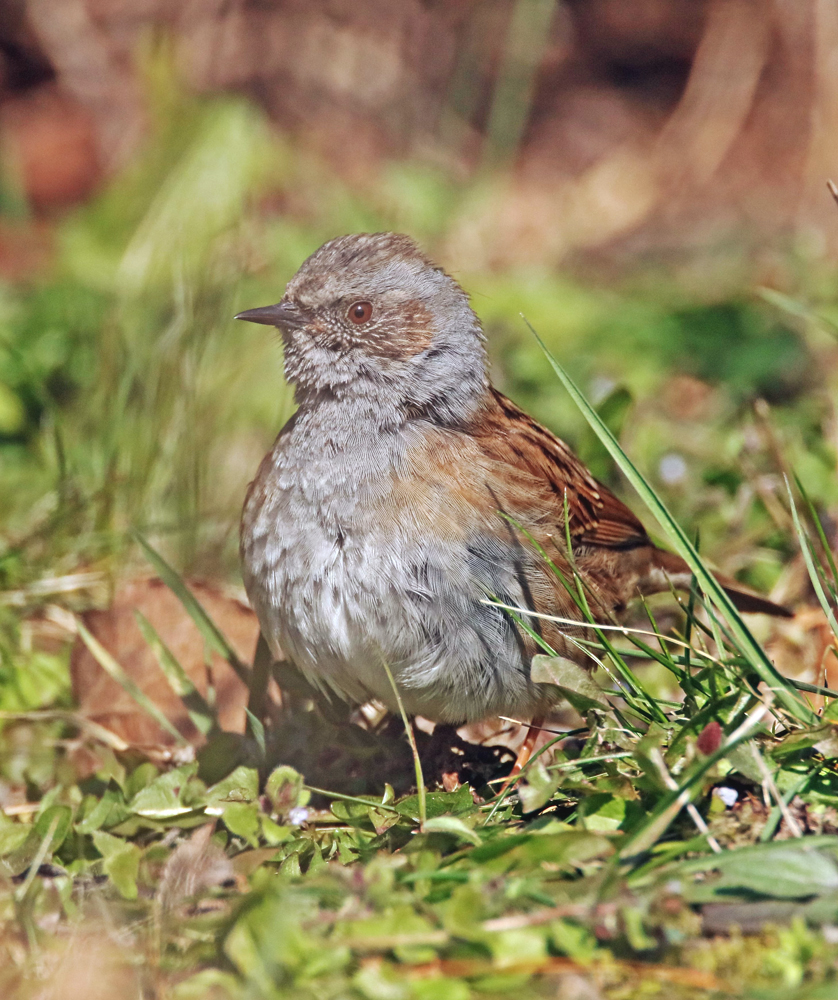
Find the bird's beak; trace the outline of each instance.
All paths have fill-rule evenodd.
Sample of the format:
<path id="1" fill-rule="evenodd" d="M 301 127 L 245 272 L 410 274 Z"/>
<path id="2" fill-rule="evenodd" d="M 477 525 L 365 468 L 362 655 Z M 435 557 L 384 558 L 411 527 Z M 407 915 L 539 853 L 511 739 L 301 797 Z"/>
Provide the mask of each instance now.
<path id="1" fill-rule="evenodd" d="M 273 326 L 287 330 L 297 329 L 305 325 L 306 319 L 299 308 L 287 299 L 273 305 L 246 310 L 237 314 L 235 319 Z"/>

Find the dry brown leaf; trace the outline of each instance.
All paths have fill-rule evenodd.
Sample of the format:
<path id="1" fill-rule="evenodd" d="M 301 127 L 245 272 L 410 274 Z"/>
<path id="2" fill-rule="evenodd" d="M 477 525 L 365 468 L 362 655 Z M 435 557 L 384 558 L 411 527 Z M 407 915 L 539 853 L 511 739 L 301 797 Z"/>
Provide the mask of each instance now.
<path id="1" fill-rule="evenodd" d="M 207 671 L 204 639 L 176 596 L 157 577 L 130 581 L 119 588 L 109 609 L 87 612 L 83 620 L 94 637 L 115 657 L 127 673 L 194 745 L 203 742 L 179 697 L 174 693 L 137 625 L 133 611 L 139 610 L 149 621 L 203 696 L 208 696 L 210 672 L 222 729 L 243 732 L 248 691 L 226 662 L 213 653 Z M 174 741 L 99 665 L 83 643 L 78 639 L 71 654 L 72 690 L 82 712 L 134 746 L 171 746 Z M 188 586 L 244 662 L 251 662 L 260 630 L 255 615 L 246 605 L 224 593 L 219 587 L 205 582 L 187 581 Z"/>

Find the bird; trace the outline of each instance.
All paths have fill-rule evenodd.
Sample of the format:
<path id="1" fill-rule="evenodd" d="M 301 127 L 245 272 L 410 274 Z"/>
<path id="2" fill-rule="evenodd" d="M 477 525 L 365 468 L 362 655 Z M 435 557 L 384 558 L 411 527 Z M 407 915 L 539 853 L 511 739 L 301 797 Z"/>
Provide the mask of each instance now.
<path id="1" fill-rule="evenodd" d="M 560 578 L 584 580 L 591 612 L 601 622 L 617 620 L 634 597 L 691 585 L 691 570 L 680 557 L 655 546 L 639 518 L 586 468 L 571 448 L 491 385 L 482 326 L 460 284 L 426 255 L 409 235 L 386 233 L 345 235 L 328 241 L 302 263 L 277 304 L 242 311 L 235 318 L 276 327 L 282 336 L 285 377 L 294 387 L 296 407 L 248 487 L 241 520 L 240 551 L 244 586 L 273 656 L 289 658 L 315 687 L 356 704 L 376 699 L 394 712 L 398 707 L 394 684 L 407 713 L 449 726 L 500 716 L 531 720 L 534 728 L 557 701 L 557 688 L 531 679 L 533 656 L 546 648 L 588 667 L 590 658 L 576 640 L 585 630 L 527 613 L 580 621 L 579 609 Z M 739 610 L 786 616 L 789 612 L 731 579 L 718 578 Z"/>

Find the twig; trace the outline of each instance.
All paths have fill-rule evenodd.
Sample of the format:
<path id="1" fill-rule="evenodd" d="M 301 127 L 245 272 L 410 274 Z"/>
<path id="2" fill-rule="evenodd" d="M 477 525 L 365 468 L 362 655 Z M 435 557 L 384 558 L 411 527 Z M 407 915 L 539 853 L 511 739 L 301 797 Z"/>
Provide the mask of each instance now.
<path id="1" fill-rule="evenodd" d="M 698 650 L 683 641 L 670 636 L 664 636 L 657 632 L 620 625 L 609 625 L 583 621 L 536 612 L 528 609 L 505 604 L 496 600 L 482 599 L 481 603 L 489 605 L 530 617 L 575 627 L 618 632 L 628 637 L 632 635 L 643 635 L 652 637 L 698 653 L 711 662 L 719 666 L 723 665 L 720 660 Z"/>
<path id="2" fill-rule="evenodd" d="M 343 801 L 362 805 L 398 815 L 399 813 L 398 809 L 388 804 L 377 802 L 375 800 L 358 797 L 323 789 L 306 783 L 303 787 L 307 790 L 316 794 L 322 795 L 339 801 Z"/>
<path id="3" fill-rule="evenodd" d="M 0 807 L 0 813 L 8 817 L 19 815 L 26 815 L 38 812 L 41 806 L 41 802 L 27 802 L 23 803 L 11 804 Z"/>
<path id="4" fill-rule="evenodd" d="M 790 831 L 794 837 L 799 838 L 803 836 L 803 831 L 793 816 L 784 798 L 777 787 L 767 765 L 758 751 L 755 744 L 751 743 L 752 754 L 763 776 L 763 784 L 774 799 Z"/>

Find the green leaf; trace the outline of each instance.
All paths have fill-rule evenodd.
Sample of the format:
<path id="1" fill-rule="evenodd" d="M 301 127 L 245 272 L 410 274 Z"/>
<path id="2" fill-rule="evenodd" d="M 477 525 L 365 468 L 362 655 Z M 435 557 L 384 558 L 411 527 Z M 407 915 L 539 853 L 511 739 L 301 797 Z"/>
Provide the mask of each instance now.
<path id="1" fill-rule="evenodd" d="M 284 817 L 294 808 L 306 805 L 310 799 L 310 793 L 304 786 L 303 776 L 293 768 L 287 765 L 281 765 L 272 771 L 267 780 L 265 787 L 265 793 L 275 812 Z"/>
<path id="2" fill-rule="evenodd" d="M 474 848 L 470 855 L 470 863 L 482 865 L 487 872 L 505 872 L 514 869 L 539 867 L 544 861 L 556 868 L 575 867 L 589 861 L 612 854 L 614 849 L 608 839 L 592 832 L 581 830 L 570 830 L 560 832 L 499 837 Z"/>
<path id="3" fill-rule="evenodd" d="M 126 800 L 130 801 L 144 788 L 148 787 L 159 775 L 158 769 L 151 762 L 146 761 L 135 768 L 128 776 L 125 782 L 124 788 Z"/>
<path id="4" fill-rule="evenodd" d="M 158 776 L 147 786 L 139 791 L 128 805 L 131 812 L 140 816 L 157 819 L 167 819 L 187 814 L 196 808 L 197 803 L 186 801 L 188 788 L 197 771 L 197 761 Z"/>
<path id="5" fill-rule="evenodd" d="M 687 890 L 687 898 L 693 902 L 704 902 L 709 900 L 756 893 L 770 898 L 787 899 L 799 899 L 827 894 L 838 889 L 838 867 L 833 859 L 821 852 L 785 842 L 751 848 L 745 848 L 718 856 L 706 864 L 706 868 L 718 871 L 721 877 L 715 878 L 709 877 Z"/>
<path id="6" fill-rule="evenodd" d="M 260 818 L 257 802 L 231 802 L 224 806 L 221 815 L 222 820 L 229 831 L 233 834 L 240 837 L 253 847 L 257 846 L 260 827 Z"/>
<path id="7" fill-rule="evenodd" d="M 10 819 L 0 809 L 0 860 L 18 850 L 26 840 L 30 832 L 28 826 Z"/>
<path id="8" fill-rule="evenodd" d="M 658 942 L 647 934 L 643 924 L 643 915 L 637 906 L 627 905 L 621 908 L 620 914 L 627 939 L 632 949 L 636 952 L 649 951 L 658 947 Z"/>
<path id="9" fill-rule="evenodd" d="M 377 964 L 363 966 L 353 976 L 352 983 L 358 994 L 366 1000 L 412 1000 L 413 992 L 409 982 L 399 975 L 397 970 L 386 964 Z"/>
<path id="10" fill-rule="evenodd" d="M 655 844 L 691 797 L 692 791 L 705 774 L 736 747 L 755 736 L 755 727 L 749 728 L 743 726 L 738 728 L 736 737 L 722 744 L 717 751 L 697 760 L 689 767 L 676 788 L 661 796 L 644 820 L 631 829 L 621 846 L 621 857 L 628 858 L 633 854 L 648 850 Z"/>
<path id="11" fill-rule="evenodd" d="M 399 946 L 444 942 L 447 938 L 447 934 L 438 930 L 428 919 L 416 911 L 413 906 L 406 904 L 387 906 L 382 912 L 364 919 L 349 921 L 341 925 L 336 934 L 340 938 L 351 942 L 356 949 L 367 951 L 380 951 Z"/>
<path id="12" fill-rule="evenodd" d="M 233 770 L 228 776 L 208 789 L 206 795 L 207 811 L 212 812 L 212 807 L 234 801 L 239 802 L 252 802 L 258 800 L 258 774 L 257 769 L 241 765 Z"/>
<path id="13" fill-rule="evenodd" d="M 818 745 L 821 741 L 828 740 L 835 735 L 834 726 L 826 724 L 807 729 L 793 731 L 779 739 L 775 744 L 770 747 L 769 756 L 776 761 L 781 762 L 786 758 L 799 756 L 801 752 L 805 751 Z"/>
<path id="14" fill-rule="evenodd" d="M 561 779 L 560 772 L 548 770 L 540 758 L 531 763 L 526 769 L 523 776 L 523 780 L 518 783 L 517 790 L 522 809 L 525 814 L 541 808 L 548 802 L 557 788 Z"/>
<path id="15" fill-rule="evenodd" d="M 87 834 L 104 827 L 113 827 L 124 821 L 131 813 L 125 802 L 122 791 L 114 780 L 111 780 L 103 795 L 83 818 L 76 823 L 76 832 L 83 834 Z"/>
<path id="16" fill-rule="evenodd" d="M 41 866 L 57 849 L 69 831 L 73 812 L 66 806 L 52 805 L 43 810 L 23 844 L 8 857 L 4 859 L 4 866 L 8 872 L 16 875 L 28 869 L 26 876 L 14 894 L 16 901 L 23 902 L 28 896 Z"/>
<path id="17" fill-rule="evenodd" d="M 60 848 L 70 831 L 72 824 L 73 812 L 70 807 L 63 805 L 52 805 L 39 814 L 35 823 L 33 832 L 41 841 L 52 828 L 52 836 L 50 848 L 50 853 L 54 853 Z"/>
<path id="18" fill-rule="evenodd" d="M 475 806 L 468 785 L 464 785 L 455 792 L 433 792 L 427 793 L 426 800 L 427 818 L 440 817 L 445 814 L 461 815 L 475 811 Z M 420 804 L 418 796 L 414 795 L 405 798 L 398 802 L 395 807 L 400 814 L 417 821 L 420 819 Z"/>
<path id="19" fill-rule="evenodd" d="M 580 802 L 579 812 L 582 817 L 585 829 L 597 833 L 604 833 L 613 832 L 620 828 L 625 819 L 627 804 L 626 800 L 615 796 L 592 795 Z"/>
<path id="20" fill-rule="evenodd" d="M 734 769 L 755 783 L 760 785 L 763 780 L 763 774 L 751 750 L 751 745 L 741 744 L 727 753 L 726 758 Z"/>
<path id="21" fill-rule="evenodd" d="M 293 837 L 295 831 L 290 826 L 283 826 L 276 823 L 262 812 L 259 817 L 261 826 L 261 833 L 263 838 L 269 846 L 277 846 L 285 842 Z"/>
<path id="22" fill-rule="evenodd" d="M 468 1000 L 473 996 L 469 987 L 464 981 L 440 976 L 435 976 L 425 979 L 417 979 L 412 982 L 412 992 L 415 1000 Z"/>
<path id="23" fill-rule="evenodd" d="M 248 730 L 257 745 L 260 755 L 260 759 L 264 760 L 266 753 L 266 738 L 264 725 L 258 717 L 246 706 L 245 711 L 248 724 Z"/>
<path id="24" fill-rule="evenodd" d="M 93 843 L 103 858 L 103 871 L 109 876 L 124 899 L 136 899 L 138 894 L 136 881 L 142 852 L 137 845 L 99 830 L 93 833 Z"/>
<path id="25" fill-rule="evenodd" d="M 597 943 L 595 938 L 588 928 L 567 920 L 560 920 L 552 922 L 549 927 L 553 943 L 559 952 L 576 961 L 586 963 L 592 960 L 597 949 Z"/>
<path id="26" fill-rule="evenodd" d="M 260 827 L 260 815 L 258 803 L 258 772 L 252 768 L 240 766 L 224 779 L 209 789 L 206 794 L 206 812 L 211 815 L 221 816 L 223 822 L 231 833 L 242 838 L 252 846 L 257 846 Z"/>
<path id="27" fill-rule="evenodd" d="M 450 815 L 441 815 L 427 819 L 422 828 L 422 833 L 443 833 L 452 834 L 461 839 L 477 845 L 481 843 L 481 837 L 461 819 Z"/>
<path id="28" fill-rule="evenodd" d="M 481 924 L 486 914 L 486 899 L 475 883 L 456 886 L 448 899 L 442 908 L 442 918 L 445 929 L 454 936 L 469 941 L 484 941 L 488 933 Z M 469 860 L 473 861 L 474 853 L 469 854 Z M 485 852 L 485 847 L 475 849 Z"/>
<path id="29" fill-rule="evenodd" d="M 531 927 L 502 931 L 488 936 L 486 940 L 493 957 L 495 966 L 501 969 L 505 966 L 516 966 L 523 962 L 539 963 L 546 960 L 548 927 Z"/>
<path id="30" fill-rule="evenodd" d="M 593 680 L 590 674 L 577 664 L 564 657 L 539 654 L 534 656 L 532 661 L 531 678 L 534 683 L 552 684 L 560 690 L 571 705 L 583 715 L 592 709 L 607 710 L 611 708 L 604 693 Z"/>

